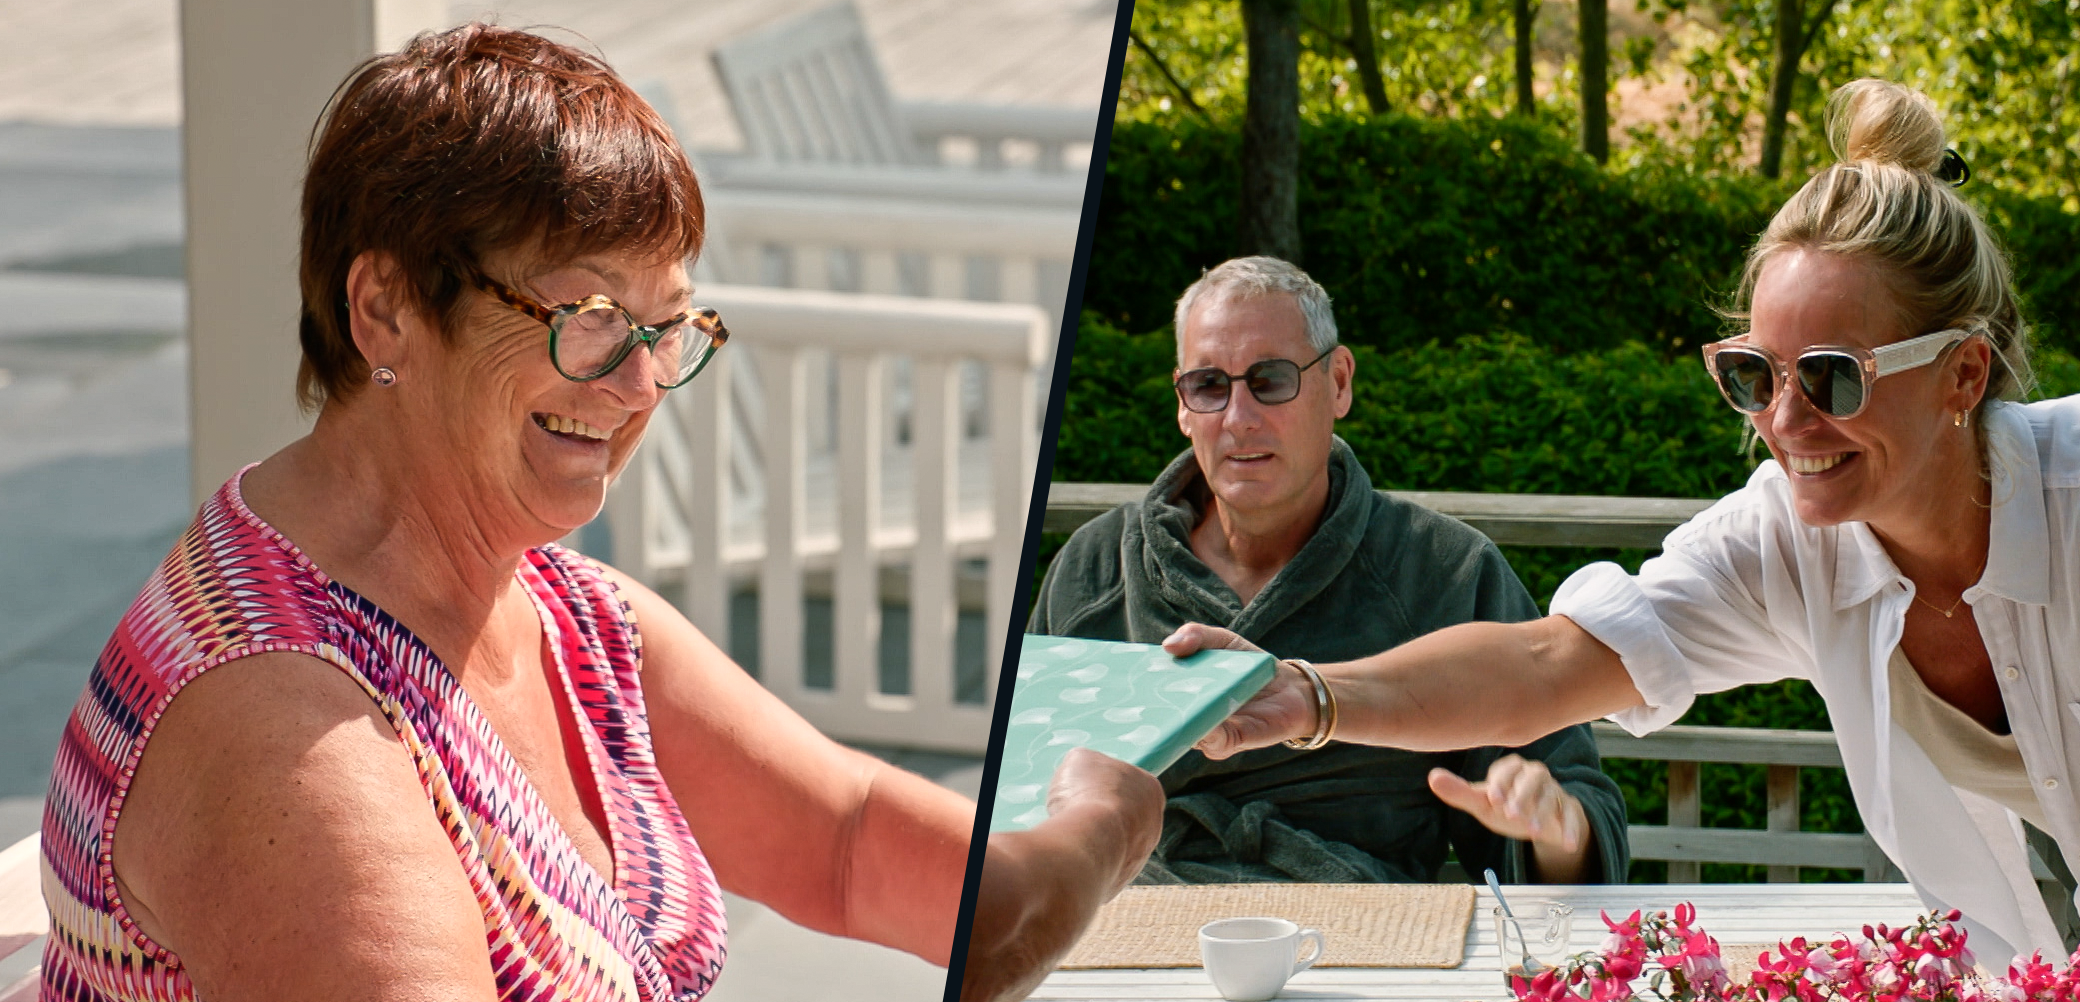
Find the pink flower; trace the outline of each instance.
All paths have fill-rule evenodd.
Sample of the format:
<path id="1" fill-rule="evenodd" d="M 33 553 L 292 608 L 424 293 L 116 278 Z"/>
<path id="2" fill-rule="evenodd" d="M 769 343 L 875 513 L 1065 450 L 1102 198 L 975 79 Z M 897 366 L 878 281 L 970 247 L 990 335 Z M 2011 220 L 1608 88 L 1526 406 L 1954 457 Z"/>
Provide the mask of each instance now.
<path id="1" fill-rule="evenodd" d="M 1797 937 L 1762 955 L 1748 984 L 1730 984 L 1718 942 L 1697 925 L 1696 908 L 1685 902 L 1669 912 L 1633 913 L 1623 922 L 1601 915 L 1610 932 L 1596 952 L 1571 959 L 1558 969 L 1511 983 L 1517 997 L 1525 1002 L 1633 1002 L 1631 983 L 1654 965 L 1667 974 L 1656 978 L 1649 997 L 1664 1002 L 2080 1002 L 2080 951 L 2056 966 L 2035 955 L 2011 966 L 2006 980 L 1977 978 L 1957 911 L 1927 914 L 1906 927 L 1865 926 L 1862 937 L 1838 936 L 1821 945 Z"/>
<path id="2" fill-rule="evenodd" d="M 1913 964 L 1913 975 L 1925 983 L 1931 988 L 1939 990 L 1947 987 L 1955 978 L 1946 961 L 1934 953 L 1923 953 Z"/>
<path id="3" fill-rule="evenodd" d="M 1641 974 L 1644 968 L 1644 957 L 1627 954 L 1606 954 L 1604 968 L 1609 976 L 1622 982 L 1627 983 Z"/>

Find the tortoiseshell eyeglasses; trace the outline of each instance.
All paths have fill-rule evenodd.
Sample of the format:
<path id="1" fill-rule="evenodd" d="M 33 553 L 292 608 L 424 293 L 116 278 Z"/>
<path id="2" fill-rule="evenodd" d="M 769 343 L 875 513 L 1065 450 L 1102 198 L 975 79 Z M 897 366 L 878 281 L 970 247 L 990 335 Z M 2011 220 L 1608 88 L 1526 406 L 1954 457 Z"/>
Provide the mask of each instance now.
<path id="1" fill-rule="evenodd" d="M 697 307 L 654 325 L 640 325 L 615 299 L 598 293 L 577 302 L 548 306 L 476 272 L 467 276 L 475 286 L 511 308 L 547 325 L 550 330 L 549 348 L 553 366 L 567 379 L 582 382 L 600 379 L 615 370 L 638 344 L 647 345 L 660 373 L 676 374 L 670 381 L 656 380 L 656 385 L 667 390 L 683 385 L 698 375 L 730 335 L 715 309 Z"/>

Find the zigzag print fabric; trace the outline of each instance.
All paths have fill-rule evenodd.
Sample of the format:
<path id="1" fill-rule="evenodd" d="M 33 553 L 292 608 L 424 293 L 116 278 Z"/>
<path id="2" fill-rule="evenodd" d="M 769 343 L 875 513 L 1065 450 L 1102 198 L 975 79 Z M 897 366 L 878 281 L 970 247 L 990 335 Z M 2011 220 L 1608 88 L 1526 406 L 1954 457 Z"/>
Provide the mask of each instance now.
<path id="1" fill-rule="evenodd" d="M 469 696 L 423 643 L 380 609 L 328 577 L 242 503 L 236 476 L 209 501 L 125 615 L 99 659 L 66 728 L 56 760 L 43 829 L 43 884 L 52 926 L 43 957 L 43 1002 L 186 1002 L 196 996 L 180 960 L 139 931 L 118 895 L 111 860 L 112 838 L 131 777 L 157 722 L 176 693 L 202 672 L 251 653 L 299 651 L 331 663 L 361 684 L 401 736 L 483 909 L 488 953 L 502 1000 L 628 1000 L 692 1002 L 708 992 L 724 961 L 726 926 L 718 885 L 656 766 L 639 679 L 640 638 L 629 609 L 593 563 L 557 546 L 530 551 L 518 573 L 537 605 L 598 778 L 617 873 L 605 878 L 584 861 Z"/>

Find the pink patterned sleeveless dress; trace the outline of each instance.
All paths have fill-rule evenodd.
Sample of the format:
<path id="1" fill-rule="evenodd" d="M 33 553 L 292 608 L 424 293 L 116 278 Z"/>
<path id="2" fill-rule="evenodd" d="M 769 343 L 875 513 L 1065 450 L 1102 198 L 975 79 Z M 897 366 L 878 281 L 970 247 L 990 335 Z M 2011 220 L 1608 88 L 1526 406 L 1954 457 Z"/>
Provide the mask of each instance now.
<path id="1" fill-rule="evenodd" d="M 420 641 L 381 610 L 327 576 L 244 505 L 235 476 L 205 506 L 125 615 L 94 668 L 58 749 L 43 829 L 44 889 L 52 924 L 43 959 L 42 1000 L 193 1000 L 195 993 L 179 958 L 151 941 L 135 925 L 117 891 L 109 850 L 130 778 L 168 701 L 198 674 L 247 654 L 291 650 L 323 659 L 359 682 L 396 729 L 419 768 L 429 805 L 449 835 L 483 910 L 486 945 L 502 1000 L 631 1000 L 690 1002 L 708 992 L 724 960 L 726 928 L 718 886 L 655 764 L 639 677 L 640 640 L 630 611 L 593 563 L 559 546 L 531 550 L 517 573 L 535 600 L 598 782 L 617 873 L 610 881 L 585 862 L 465 691 Z"/>

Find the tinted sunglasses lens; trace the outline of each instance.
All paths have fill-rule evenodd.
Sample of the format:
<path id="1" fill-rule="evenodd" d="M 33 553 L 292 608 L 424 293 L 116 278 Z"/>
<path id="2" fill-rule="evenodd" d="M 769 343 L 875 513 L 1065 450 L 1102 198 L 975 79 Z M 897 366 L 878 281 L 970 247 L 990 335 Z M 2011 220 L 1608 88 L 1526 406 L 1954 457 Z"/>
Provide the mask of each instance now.
<path id="1" fill-rule="evenodd" d="M 1218 411 L 1226 407 L 1230 391 L 1230 380 L 1226 373 L 1218 369 L 1200 369 L 1183 373 L 1178 379 L 1176 385 L 1181 399 L 1188 410 L 1204 413 Z"/>
<path id="2" fill-rule="evenodd" d="M 1290 401 L 1297 396 L 1301 376 L 1299 366 L 1290 360 L 1273 359 L 1251 365 L 1245 374 L 1250 391 L 1259 402 L 1267 404 L 1277 404 Z"/>
<path id="3" fill-rule="evenodd" d="M 1856 413 L 1862 408 L 1865 396 L 1862 368 L 1854 357 L 1828 352 L 1814 352 L 1801 356 L 1797 361 L 1796 372 L 1803 391 L 1815 408 L 1833 417 L 1846 417 Z"/>
<path id="4" fill-rule="evenodd" d="M 1772 368 L 1767 359 L 1756 353 L 1739 349 L 1726 349 L 1718 352 L 1713 361 L 1713 373 L 1727 399 L 1739 410 L 1750 413 L 1758 413 L 1767 409 L 1773 398 L 1773 377 Z"/>

